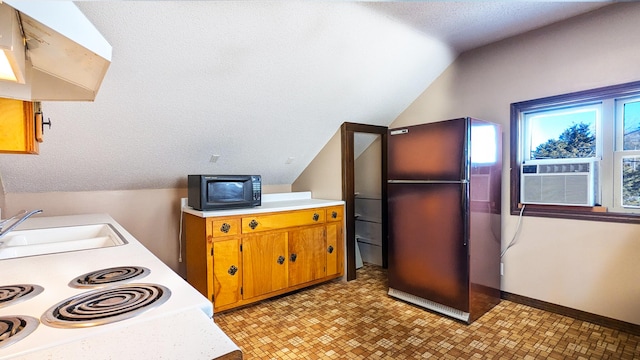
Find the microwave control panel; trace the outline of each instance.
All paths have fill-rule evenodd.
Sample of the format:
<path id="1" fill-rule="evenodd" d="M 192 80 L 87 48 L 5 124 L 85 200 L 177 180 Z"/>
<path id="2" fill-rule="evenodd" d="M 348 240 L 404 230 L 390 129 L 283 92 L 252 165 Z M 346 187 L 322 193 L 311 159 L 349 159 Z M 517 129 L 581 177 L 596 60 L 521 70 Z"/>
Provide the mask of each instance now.
<path id="1" fill-rule="evenodd" d="M 253 200 L 256 201 L 261 200 L 261 177 L 259 176 L 252 176 L 253 194 Z"/>

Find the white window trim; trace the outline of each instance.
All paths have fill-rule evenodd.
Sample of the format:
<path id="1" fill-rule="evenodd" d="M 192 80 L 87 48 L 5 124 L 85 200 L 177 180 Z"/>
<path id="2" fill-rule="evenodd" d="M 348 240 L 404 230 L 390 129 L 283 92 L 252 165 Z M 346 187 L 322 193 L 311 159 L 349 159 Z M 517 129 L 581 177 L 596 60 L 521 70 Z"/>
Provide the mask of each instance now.
<path id="1" fill-rule="evenodd" d="M 622 106 L 620 99 L 630 102 L 635 99 L 640 100 L 640 81 L 630 83 L 589 90 L 511 104 L 511 205 L 511 215 L 517 215 L 520 211 L 520 168 L 524 159 L 523 154 L 525 150 L 523 143 L 525 121 L 523 117 L 525 113 L 536 112 L 545 109 L 560 109 L 585 104 L 602 103 L 603 107 L 600 115 L 602 119 L 608 118 L 612 121 L 603 120 L 596 127 L 596 136 L 600 138 L 596 151 L 601 156 L 600 169 L 600 181 L 602 205 L 607 207 L 608 212 L 602 212 L 602 208 L 593 208 L 577 209 L 571 206 L 546 205 L 536 206 L 527 206 L 523 214 L 531 216 L 556 217 L 601 221 L 624 222 L 640 223 L 640 208 L 625 208 L 621 207 L 622 195 L 622 181 L 621 162 L 622 156 L 636 155 L 636 152 L 626 151 L 619 154 L 614 145 L 620 143 L 624 132 L 615 124 L 620 123 L 614 117 L 621 112 L 616 110 L 616 106 Z M 528 161 L 544 161 L 549 160 L 530 160 Z"/>

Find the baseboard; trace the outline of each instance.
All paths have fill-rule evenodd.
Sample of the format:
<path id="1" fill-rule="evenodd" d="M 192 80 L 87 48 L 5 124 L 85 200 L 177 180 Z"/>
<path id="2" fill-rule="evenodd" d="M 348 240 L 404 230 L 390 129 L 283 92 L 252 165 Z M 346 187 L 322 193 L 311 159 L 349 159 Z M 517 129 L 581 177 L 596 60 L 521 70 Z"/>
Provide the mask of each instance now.
<path id="1" fill-rule="evenodd" d="M 501 298 L 506 300 L 536 308 L 542 310 L 573 318 L 579 320 L 589 322 L 616 330 L 639 336 L 640 336 L 640 325 L 638 325 L 607 317 L 551 303 L 523 296 L 501 291 Z"/>

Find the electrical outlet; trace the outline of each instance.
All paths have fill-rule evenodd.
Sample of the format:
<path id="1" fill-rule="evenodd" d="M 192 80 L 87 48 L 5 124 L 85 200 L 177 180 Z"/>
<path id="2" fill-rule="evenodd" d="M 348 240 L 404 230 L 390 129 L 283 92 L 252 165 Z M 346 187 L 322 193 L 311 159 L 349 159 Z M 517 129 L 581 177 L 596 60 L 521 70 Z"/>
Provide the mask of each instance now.
<path id="1" fill-rule="evenodd" d="M 503 276 L 504 276 L 504 264 L 502 263 L 500 263 L 500 275 Z"/>
<path id="2" fill-rule="evenodd" d="M 180 209 L 180 213 L 182 213 L 184 207 L 188 206 L 188 198 L 181 198 L 180 201 L 180 205 L 179 203 Z"/>

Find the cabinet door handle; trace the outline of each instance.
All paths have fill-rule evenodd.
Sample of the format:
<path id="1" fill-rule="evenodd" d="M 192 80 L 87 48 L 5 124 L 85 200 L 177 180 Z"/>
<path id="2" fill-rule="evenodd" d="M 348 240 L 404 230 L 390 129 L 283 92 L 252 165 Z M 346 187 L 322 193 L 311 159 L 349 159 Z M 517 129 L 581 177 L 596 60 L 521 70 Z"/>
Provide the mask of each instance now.
<path id="1" fill-rule="evenodd" d="M 223 223 L 220 229 L 220 231 L 224 233 L 228 233 L 230 230 L 231 226 L 227 223 Z"/>
<path id="2" fill-rule="evenodd" d="M 284 263 L 285 259 L 283 256 L 279 256 L 277 260 L 277 263 L 281 265 Z"/>
<path id="3" fill-rule="evenodd" d="M 234 265 L 233 265 L 229 268 L 228 273 L 233 276 L 234 275 L 235 275 L 238 270 L 238 268 Z"/>
<path id="4" fill-rule="evenodd" d="M 255 219 L 252 219 L 249 224 L 249 226 L 251 229 L 255 229 L 259 224 L 258 223 Z"/>
<path id="5" fill-rule="evenodd" d="M 297 255 L 294 253 L 293 252 L 290 256 L 290 260 L 291 262 L 295 262 L 297 258 Z"/>
<path id="6" fill-rule="evenodd" d="M 314 213 L 313 215 L 313 219 L 314 221 L 318 221 L 320 216 L 318 215 L 320 214 Z"/>
<path id="7" fill-rule="evenodd" d="M 329 254 L 333 253 L 334 249 L 332 245 L 330 245 L 327 250 Z"/>
<path id="8" fill-rule="evenodd" d="M 338 215 L 336 211 L 333 211 L 331 215 L 332 218 L 335 219 L 337 218 L 337 214 Z"/>

